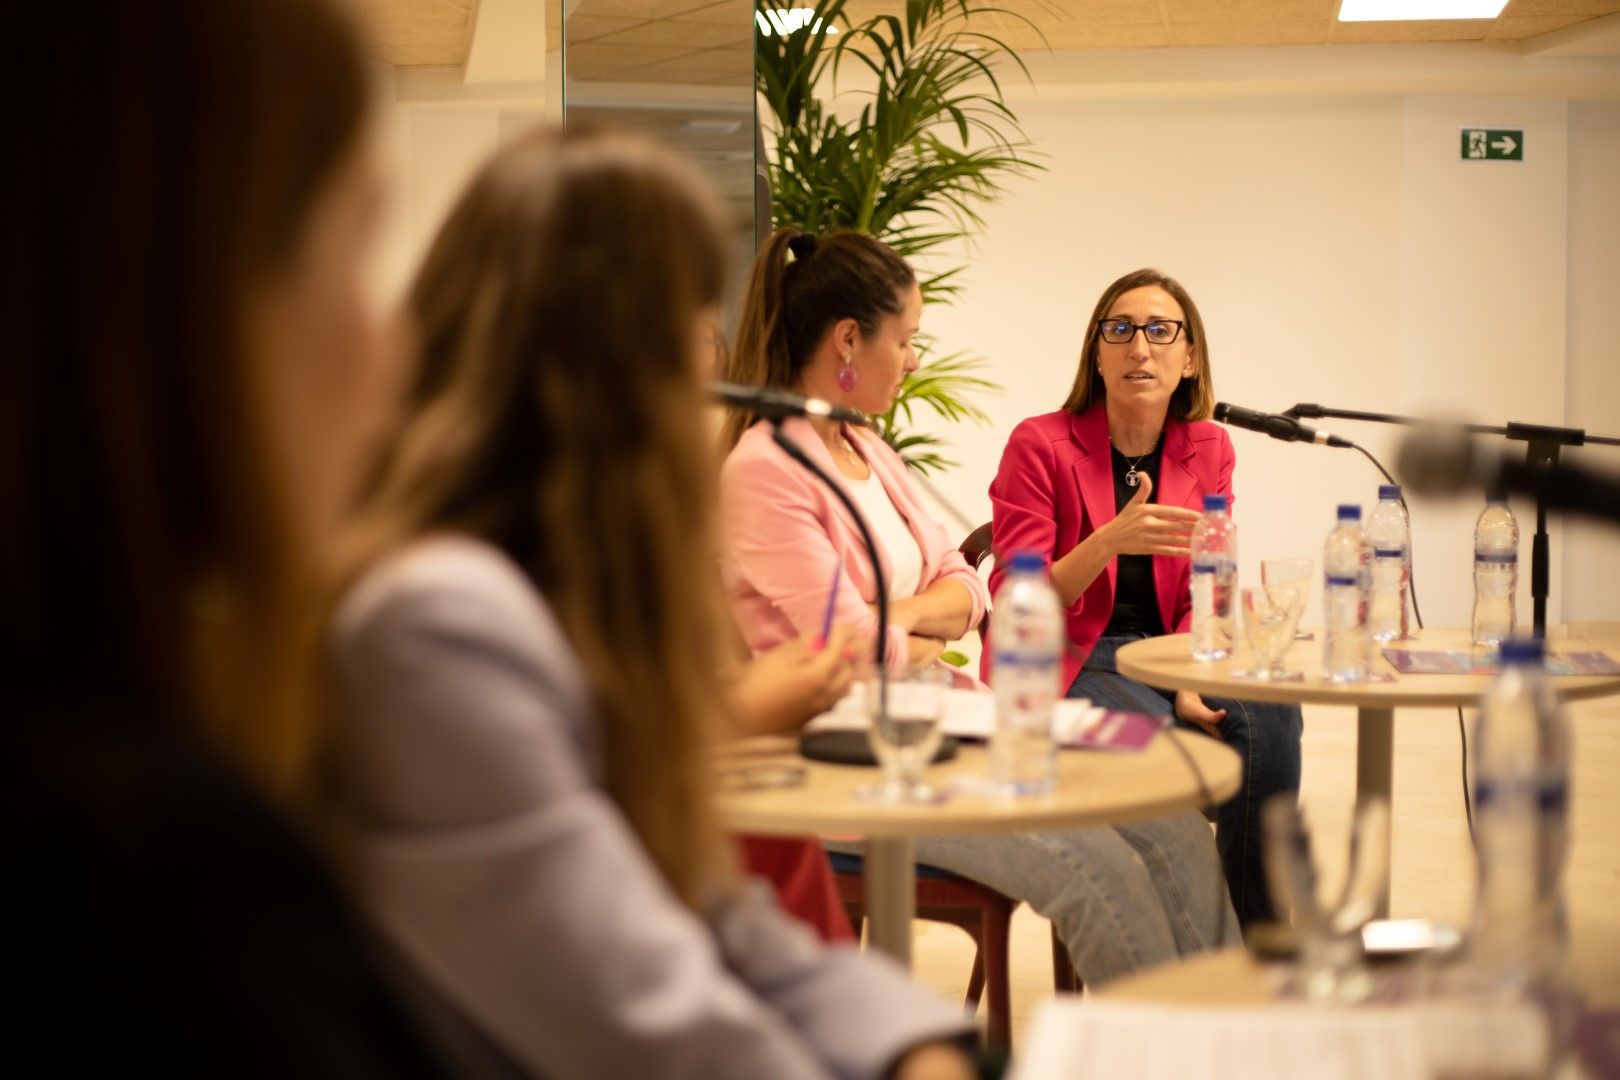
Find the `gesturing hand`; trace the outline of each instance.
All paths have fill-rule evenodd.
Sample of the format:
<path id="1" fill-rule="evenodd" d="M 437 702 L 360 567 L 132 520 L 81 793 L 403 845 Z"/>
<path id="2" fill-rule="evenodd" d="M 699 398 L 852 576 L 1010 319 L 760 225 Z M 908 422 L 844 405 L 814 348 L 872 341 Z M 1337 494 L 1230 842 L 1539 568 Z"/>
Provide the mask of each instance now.
<path id="1" fill-rule="evenodd" d="M 1189 542 L 1193 527 L 1201 516 L 1198 512 L 1187 508 L 1148 503 L 1154 485 L 1147 474 L 1139 474 L 1140 486 L 1137 492 L 1104 529 L 1116 554 L 1182 556 L 1190 556 Z"/>
<path id="2" fill-rule="evenodd" d="M 808 636 L 789 641 L 757 656 L 742 667 L 729 690 L 729 701 L 742 727 L 748 733 L 772 733 L 792 730 L 837 703 L 851 687 L 860 643 L 851 626 L 835 626 L 825 644 L 818 644 Z"/>

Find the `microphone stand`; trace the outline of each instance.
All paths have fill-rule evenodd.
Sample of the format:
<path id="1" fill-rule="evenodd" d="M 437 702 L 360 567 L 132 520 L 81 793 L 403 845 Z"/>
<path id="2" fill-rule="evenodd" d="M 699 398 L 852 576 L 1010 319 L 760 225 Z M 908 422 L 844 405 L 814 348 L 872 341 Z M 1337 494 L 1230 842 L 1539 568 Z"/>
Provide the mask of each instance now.
<path id="1" fill-rule="evenodd" d="M 1526 465 L 1533 469 L 1550 469 L 1557 464 L 1562 447 L 1589 444 L 1620 446 L 1620 438 L 1589 435 L 1581 429 L 1511 422 L 1504 426 L 1466 424 L 1461 427 L 1466 433 L 1499 436 L 1526 443 Z M 1533 606 L 1533 625 L 1535 636 L 1544 640 L 1546 635 L 1546 609 L 1549 592 L 1549 539 L 1546 526 L 1546 509 L 1544 497 L 1536 497 L 1536 528 L 1532 539 L 1531 591 Z M 1434 421 L 1392 414 L 1336 409 L 1312 403 L 1300 403 L 1285 411 L 1284 415 L 1299 419 L 1346 419 L 1416 427 L 1431 427 Z"/>
<path id="2" fill-rule="evenodd" d="M 888 675 L 886 661 L 886 635 L 888 624 L 888 606 L 887 587 L 878 549 L 867 522 L 843 486 L 836 481 L 782 431 L 783 415 L 768 417 L 772 425 L 772 439 L 791 458 L 822 481 L 852 515 L 871 559 L 876 593 L 877 623 L 874 647 L 874 662 L 879 686 L 878 715 L 886 715 L 888 699 Z"/>

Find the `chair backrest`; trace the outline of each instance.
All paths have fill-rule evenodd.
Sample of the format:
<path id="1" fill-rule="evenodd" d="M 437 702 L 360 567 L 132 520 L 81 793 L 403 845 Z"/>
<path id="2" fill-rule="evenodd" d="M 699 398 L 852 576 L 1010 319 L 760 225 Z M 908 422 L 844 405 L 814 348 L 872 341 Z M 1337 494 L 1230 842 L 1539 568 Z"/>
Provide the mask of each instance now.
<path id="1" fill-rule="evenodd" d="M 959 546 L 959 550 L 970 566 L 977 570 L 985 558 L 993 555 L 992 546 L 992 522 L 986 522 L 971 532 Z"/>
<path id="2" fill-rule="evenodd" d="M 959 546 L 959 551 L 967 562 L 974 570 L 978 570 L 985 558 L 995 556 L 992 547 L 992 522 L 986 522 L 971 532 Z M 982 640 L 988 620 L 988 611 L 976 629 Z"/>

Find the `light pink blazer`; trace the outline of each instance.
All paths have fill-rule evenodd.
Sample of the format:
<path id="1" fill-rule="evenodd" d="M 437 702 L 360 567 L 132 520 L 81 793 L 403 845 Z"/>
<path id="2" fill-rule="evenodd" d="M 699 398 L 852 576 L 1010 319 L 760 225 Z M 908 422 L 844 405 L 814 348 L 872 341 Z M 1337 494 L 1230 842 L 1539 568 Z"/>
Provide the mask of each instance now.
<path id="1" fill-rule="evenodd" d="M 844 565 L 834 617 L 835 624 L 851 624 L 868 637 L 875 631 L 876 617 L 867 605 L 876 601 L 875 579 L 855 520 L 831 491 L 772 441 L 770 424 L 761 420 L 744 433 L 722 468 L 723 576 L 734 615 L 749 646 L 757 653 L 805 634 L 819 633 L 836 564 Z M 876 475 L 918 542 L 924 558 L 919 593 L 944 578 L 959 580 L 973 599 L 969 626 L 977 626 L 989 604 L 986 584 L 959 554 L 956 543 L 928 513 L 903 461 L 874 432 L 846 427 L 845 433 Z M 839 476 L 830 452 L 806 419 L 789 419 L 783 431 L 833 477 Z M 885 652 L 890 670 L 903 669 L 907 652 L 905 630 L 890 626 Z M 887 552 L 879 552 L 886 579 L 892 570 Z"/>

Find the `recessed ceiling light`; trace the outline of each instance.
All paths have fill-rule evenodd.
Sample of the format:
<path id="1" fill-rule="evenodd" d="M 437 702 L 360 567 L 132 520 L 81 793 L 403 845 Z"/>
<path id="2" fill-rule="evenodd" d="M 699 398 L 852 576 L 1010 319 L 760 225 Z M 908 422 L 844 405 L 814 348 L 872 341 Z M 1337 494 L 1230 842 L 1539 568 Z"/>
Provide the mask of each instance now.
<path id="1" fill-rule="evenodd" d="M 810 24 L 812 32 L 820 32 L 823 27 L 822 21 L 814 18 L 814 10 L 803 8 L 778 8 L 765 11 L 755 10 L 755 21 L 760 31 L 767 36 L 773 35 L 786 36 Z M 837 27 L 828 25 L 825 33 L 834 34 L 839 32 Z"/>
<path id="2" fill-rule="evenodd" d="M 1495 19 L 1506 5 L 1507 0 L 1342 0 L 1338 20 L 1343 22 L 1368 21 Z"/>

